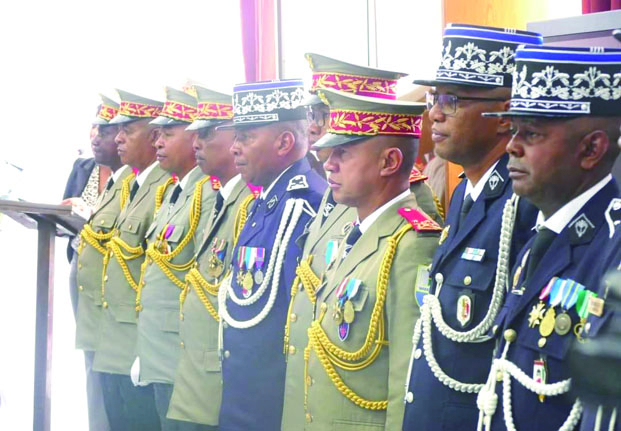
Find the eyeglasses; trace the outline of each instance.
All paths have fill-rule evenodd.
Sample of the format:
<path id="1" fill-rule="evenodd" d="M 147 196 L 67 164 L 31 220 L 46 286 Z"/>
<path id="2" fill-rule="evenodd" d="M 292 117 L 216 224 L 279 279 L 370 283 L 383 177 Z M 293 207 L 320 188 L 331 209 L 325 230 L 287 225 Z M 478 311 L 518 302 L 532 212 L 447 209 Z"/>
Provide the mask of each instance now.
<path id="1" fill-rule="evenodd" d="M 314 123 L 321 128 L 325 126 L 329 113 L 325 111 L 320 109 L 316 109 L 312 107 L 307 107 L 306 113 L 307 115 L 307 120 L 312 123 Z"/>
<path id="2" fill-rule="evenodd" d="M 439 105 L 441 112 L 445 115 L 453 115 L 456 113 L 459 101 L 465 100 L 480 101 L 505 101 L 505 99 L 497 98 L 490 98 L 468 97 L 458 96 L 451 94 L 439 94 L 431 92 L 426 92 L 426 106 L 428 110 L 431 110 L 436 103 Z"/>

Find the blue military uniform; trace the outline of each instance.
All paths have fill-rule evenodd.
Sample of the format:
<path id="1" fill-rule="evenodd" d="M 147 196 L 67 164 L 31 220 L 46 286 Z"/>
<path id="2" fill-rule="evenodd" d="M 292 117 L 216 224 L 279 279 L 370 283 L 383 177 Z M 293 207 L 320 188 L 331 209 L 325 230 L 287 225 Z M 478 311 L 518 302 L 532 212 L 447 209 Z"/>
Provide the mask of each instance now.
<path id="1" fill-rule="evenodd" d="M 544 219 L 543 212 L 538 220 L 536 236 L 528 242 L 519 255 L 511 277 L 511 289 L 493 327 L 493 333 L 502 334 L 488 378 L 477 399 L 477 405 L 481 412 L 479 424 L 486 430 L 572 430 L 579 423 L 583 407 L 581 401 L 570 393 L 569 351 L 577 340 L 596 331 L 595 325 L 586 321 L 594 293 L 599 289 L 604 263 L 603 255 L 610 238 L 607 210 L 612 200 L 619 197 L 619 188 L 610 174 L 604 175 L 604 161 L 589 172 L 601 178 L 585 190 L 560 190 L 559 184 L 537 184 L 542 193 L 572 193 L 573 198 L 562 202 L 562 206 Z M 621 51 L 601 48 L 571 48 L 523 46 L 516 51 L 516 70 L 509 111 L 483 114 L 503 117 L 554 118 L 558 121 L 588 116 L 615 117 L 620 111 L 620 99 L 610 96 L 618 90 L 617 84 L 607 79 L 599 81 L 596 89 L 585 76 L 611 76 L 618 72 L 621 59 Z M 520 141 L 509 151 L 516 164 L 520 164 L 520 147 L 527 145 L 528 135 L 519 131 L 515 138 Z M 536 143 L 544 148 L 555 145 L 545 136 Z M 585 172 L 575 172 L 582 184 L 589 184 Z M 534 177 L 542 167 L 532 167 Z M 554 88 L 548 82 L 560 78 Z M 573 124 L 567 121 L 563 126 L 571 128 Z M 548 85 L 541 82 L 545 74 Z M 565 142 L 569 149 L 573 142 Z"/>
<path id="2" fill-rule="evenodd" d="M 285 359 L 282 353 L 282 343 L 287 309 L 290 298 L 290 287 L 295 277 L 295 269 L 302 250 L 295 243 L 295 239 L 301 235 L 312 213 L 318 209 L 326 183 L 310 166 L 306 159 L 302 159 L 286 170 L 265 197 L 257 200 L 240 235 L 238 243 L 233 252 L 233 265 L 231 289 L 238 298 L 251 297 L 260 289 L 256 274 L 259 270 L 258 261 L 249 271 L 245 262 L 240 264 L 238 258 L 241 250 L 251 253 L 263 249 L 265 258 L 261 270 L 267 280 L 270 276 L 270 270 L 274 271 L 267 288 L 253 304 L 244 306 L 236 304 L 228 296 L 225 307 L 220 304 L 220 314 L 225 309 L 229 317 L 224 316 L 222 375 L 224 383 L 219 423 L 221 430 L 232 431 L 263 430 L 268 431 L 280 429 L 285 377 Z M 286 248 L 280 267 L 276 266 L 278 258 L 273 253 L 276 245 L 275 240 L 281 224 L 288 227 L 288 242 L 281 241 L 279 250 Z M 256 317 L 267 306 L 272 306 L 266 316 L 255 325 L 248 328 L 236 328 L 232 320 L 243 322 Z M 253 274 L 254 283 L 250 292 L 237 277 L 241 272 Z M 302 210 L 288 211 L 290 205 L 297 200 Z M 272 305 L 270 299 L 272 289 L 276 289 L 275 300 Z M 224 284 L 221 292 L 227 292 Z M 300 216 L 295 220 L 297 212 Z"/>
<path id="3" fill-rule="evenodd" d="M 493 338 L 487 334 L 501 306 L 505 293 L 506 275 L 515 260 L 515 256 L 532 235 L 537 212 L 536 208 L 524 200 L 511 201 L 513 193 L 507 167 L 509 155 L 505 153 L 482 177 L 476 187 L 484 186 L 479 196 L 472 202 L 473 191 L 467 192 L 468 182 L 465 178 L 455 190 L 450 205 L 444 230 L 430 270 L 430 283 L 416 285 L 416 296 L 421 309 L 421 317 L 415 327 L 410 365 L 406 386 L 403 430 L 475 430 L 478 417 L 476 394 L 486 380 L 495 344 Z M 514 66 L 514 50 L 519 42 L 541 43 L 541 36 L 534 33 L 486 27 L 452 24 L 444 31 L 444 58 L 434 81 L 414 81 L 426 85 L 447 85 L 495 87 L 511 85 L 511 72 Z M 488 74 L 482 74 L 479 63 L 459 60 L 466 45 L 472 45 L 474 36 L 476 46 L 490 65 Z M 509 202 L 509 220 L 504 222 L 505 235 L 509 237 L 500 253 L 501 230 L 505 208 Z M 493 53 L 503 52 L 509 55 L 502 60 Z"/>

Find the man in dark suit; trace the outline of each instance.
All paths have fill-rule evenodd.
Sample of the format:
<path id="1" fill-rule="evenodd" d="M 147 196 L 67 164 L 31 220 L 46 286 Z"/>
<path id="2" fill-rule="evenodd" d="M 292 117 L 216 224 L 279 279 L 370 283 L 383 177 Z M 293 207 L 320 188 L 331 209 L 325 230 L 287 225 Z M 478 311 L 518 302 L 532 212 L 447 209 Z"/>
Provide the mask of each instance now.
<path id="1" fill-rule="evenodd" d="M 582 338 L 590 303 L 599 286 L 602 273 L 602 252 L 609 240 L 609 229 L 605 214 L 607 209 L 619 196 L 619 188 L 609 172 L 619 152 L 618 145 L 621 100 L 618 96 L 618 83 L 605 77 L 618 76 L 621 51 L 601 48 L 555 48 L 526 45 L 516 51 L 516 69 L 509 112 L 489 114 L 512 118 L 512 138 L 506 149 L 510 157 L 508 167 L 515 193 L 529 200 L 539 209 L 535 235 L 518 254 L 516 266 L 512 274 L 510 291 L 493 327 L 501 337 L 486 385 L 482 388 L 476 403 L 481 411 L 480 424 L 487 430 L 520 430 L 539 431 L 557 429 L 573 429 L 579 423 L 583 407 L 581 401 L 567 394 L 571 383 L 568 366 L 568 353 L 572 344 Z"/>

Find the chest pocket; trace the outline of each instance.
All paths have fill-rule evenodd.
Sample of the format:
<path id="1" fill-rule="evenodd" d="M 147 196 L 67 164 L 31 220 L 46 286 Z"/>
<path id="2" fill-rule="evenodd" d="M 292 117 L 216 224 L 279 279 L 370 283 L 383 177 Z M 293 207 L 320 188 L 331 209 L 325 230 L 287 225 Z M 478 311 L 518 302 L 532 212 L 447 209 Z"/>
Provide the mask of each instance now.
<path id="1" fill-rule="evenodd" d="M 571 311 L 569 313 L 572 321 L 572 328 L 569 333 L 561 336 L 554 332 L 547 337 L 545 345 L 540 348 L 538 344 L 541 337 L 539 330 L 539 325 L 531 329 L 528 324 L 528 319 L 524 318 L 518 333 L 519 334 L 517 343 L 528 349 L 559 360 L 564 360 L 572 343 L 575 339 L 573 332 L 573 326 L 579 321 L 575 312 Z M 557 317 L 561 312 L 558 306 L 556 309 Z M 530 310 L 533 306 L 529 306 L 526 310 Z"/>
<path id="2" fill-rule="evenodd" d="M 351 300 L 354 307 L 354 310 L 357 312 L 362 311 L 367 301 L 369 294 L 368 288 L 365 285 L 361 286 L 359 291 L 355 297 Z"/>
<path id="3" fill-rule="evenodd" d="M 116 221 L 116 213 L 104 212 L 94 216 L 92 221 L 93 227 L 96 231 L 99 230 L 104 230 L 108 231 L 112 229 Z"/>
<path id="4" fill-rule="evenodd" d="M 142 224 L 142 220 L 138 218 L 134 217 L 128 217 L 126 221 L 121 225 L 120 229 L 123 238 L 131 244 L 134 245 L 140 244 L 142 241 L 142 232 L 141 228 Z"/>
<path id="5" fill-rule="evenodd" d="M 497 263 L 496 259 L 485 256 L 481 262 L 472 261 L 460 258 L 457 262 L 450 270 L 450 274 L 446 275 L 444 286 L 449 285 L 459 290 L 466 289 L 482 292 L 487 290 L 492 287 L 495 277 Z"/>

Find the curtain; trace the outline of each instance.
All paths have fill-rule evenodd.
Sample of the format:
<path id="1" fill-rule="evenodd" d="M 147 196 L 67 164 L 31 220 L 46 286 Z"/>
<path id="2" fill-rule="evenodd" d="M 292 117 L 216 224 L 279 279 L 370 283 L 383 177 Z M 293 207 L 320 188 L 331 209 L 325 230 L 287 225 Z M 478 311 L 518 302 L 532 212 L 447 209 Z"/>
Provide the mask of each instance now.
<path id="1" fill-rule="evenodd" d="M 242 43 L 246 80 L 248 82 L 276 79 L 277 64 L 276 29 L 275 0 L 240 0 L 241 4 Z"/>
<path id="2" fill-rule="evenodd" d="M 621 9 L 621 0 L 582 0 L 582 10 L 583 14 L 591 13 L 608 11 L 612 10 Z"/>

